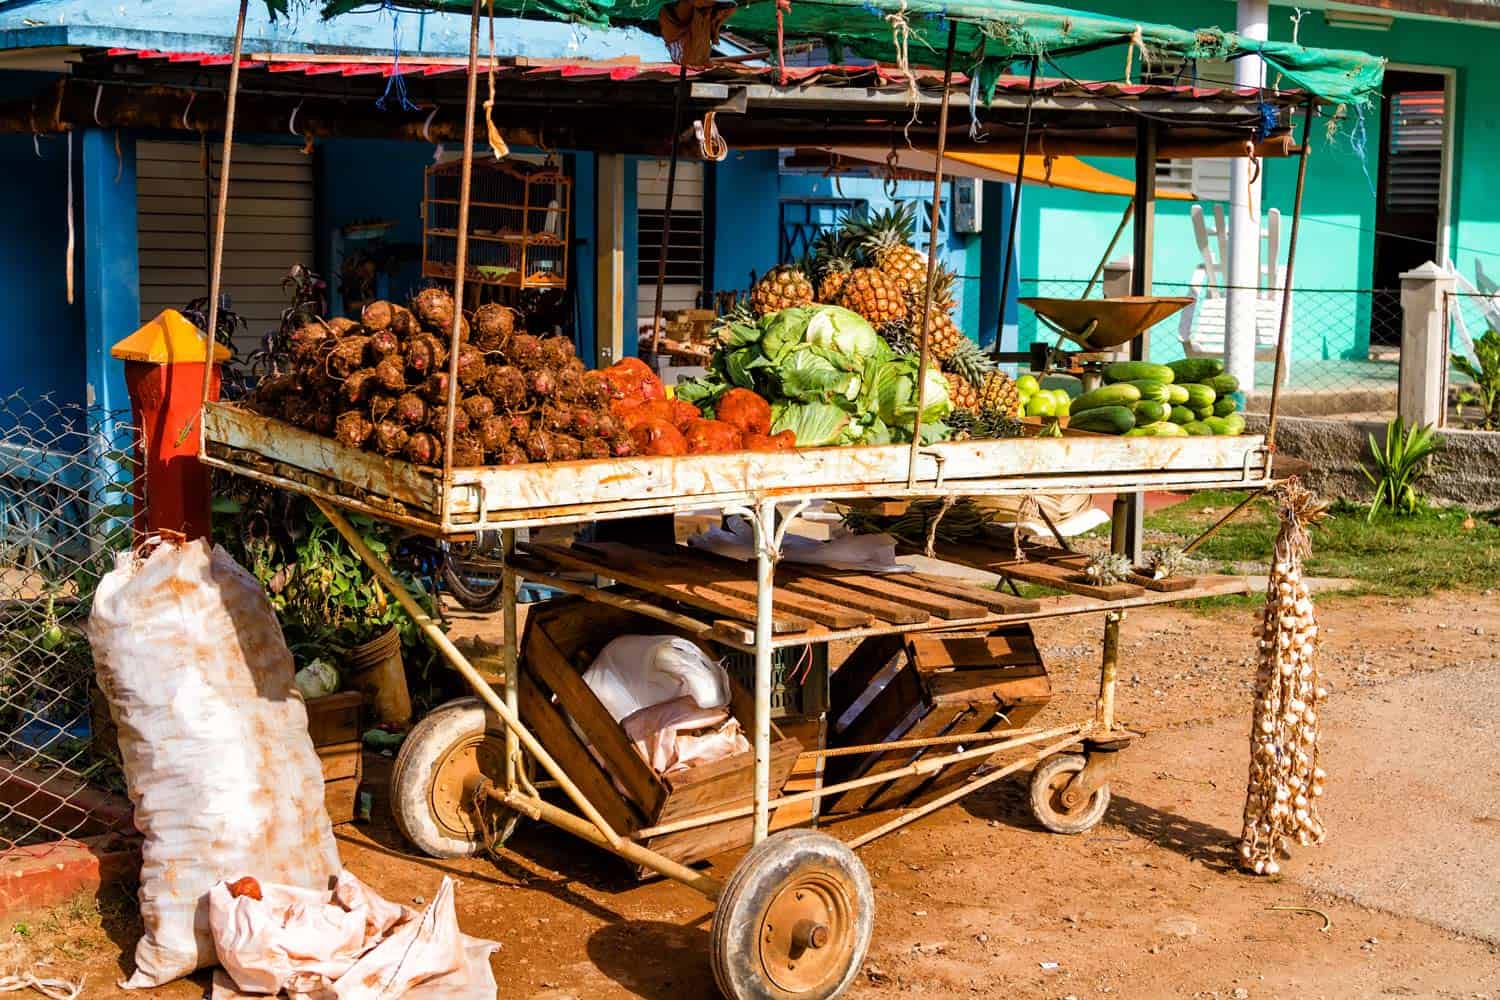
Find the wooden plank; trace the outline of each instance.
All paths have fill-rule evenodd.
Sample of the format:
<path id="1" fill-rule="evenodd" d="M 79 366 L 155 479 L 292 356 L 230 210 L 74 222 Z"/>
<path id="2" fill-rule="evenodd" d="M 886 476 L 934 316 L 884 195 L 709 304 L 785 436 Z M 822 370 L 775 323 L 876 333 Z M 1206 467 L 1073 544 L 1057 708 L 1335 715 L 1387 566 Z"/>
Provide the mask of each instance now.
<path id="1" fill-rule="evenodd" d="M 359 776 L 362 751 L 362 743 L 357 740 L 352 742 L 316 747 L 324 782 Z"/>
<path id="2" fill-rule="evenodd" d="M 881 691 L 845 728 L 830 739 L 831 747 L 875 744 L 917 735 L 915 730 L 930 713 L 918 672 L 905 663 L 889 680 Z M 891 770 L 895 764 L 881 762 L 887 755 L 872 753 L 864 755 L 832 758 L 827 763 L 827 782 L 835 784 L 878 770 Z M 851 789 L 824 803 L 824 810 L 831 814 L 858 811 L 879 791 L 879 785 Z"/>
<path id="3" fill-rule="evenodd" d="M 333 744 L 340 744 L 360 740 L 360 715 L 364 696 L 357 691 L 347 691 L 309 700 L 305 703 L 307 713 L 309 733 L 315 747 Z"/>
<path id="4" fill-rule="evenodd" d="M 324 805 L 331 824 L 336 826 L 351 822 L 355 819 L 360 781 L 358 777 L 352 776 L 324 783 Z"/>
<path id="5" fill-rule="evenodd" d="M 1176 576 L 1158 579 L 1141 572 L 1133 572 L 1126 577 L 1129 582 L 1147 589 L 1162 592 L 1177 592 L 1193 589 L 1197 584 L 1197 577 Z"/>
<path id="6" fill-rule="evenodd" d="M 907 577 L 934 592 L 984 605 L 992 611 L 1004 614 L 1012 614 L 1036 611 L 1040 606 L 1036 600 L 1020 597 L 940 575 L 924 573 L 911 573 Z"/>
<path id="7" fill-rule="evenodd" d="M 667 796 L 666 788 L 651 766 L 641 755 L 623 729 L 584 681 L 580 673 L 558 648 L 544 625 L 529 629 L 525 651 L 527 668 L 556 696 L 558 702 L 587 737 L 594 750 L 604 761 L 606 768 L 645 817 L 654 817 Z"/>
<path id="8" fill-rule="evenodd" d="M 671 551 L 659 548 L 640 549 L 618 543 L 575 543 L 574 549 L 595 554 L 608 561 L 610 565 L 639 570 L 647 566 L 670 567 L 687 574 L 689 578 L 729 596 L 754 601 L 757 595 L 757 585 L 742 565 L 731 562 L 726 567 L 717 560 L 693 554 L 692 550 L 675 545 Z M 831 602 L 773 588 L 773 607 L 779 611 L 799 615 L 831 628 L 856 628 L 868 626 L 876 619 L 870 614 Z"/>
<path id="9" fill-rule="evenodd" d="M 735 764 L 728 767 L 706 766 L 715 770 L 713 774 L 674 789 L 658 822 L 665 823 L 699 813 L 712 812 L 747 804 L 753 799 L 753 754 L 743 754 L 715 764 Z M 753 833 L 753 817 L 746 817 L 652 838 L 645 845 L 672 859 L 685 863 L 705 859 L 748 844 Z M 772 744 L 770 785 L 773 796 L 783 787 L 801 752 L 802 746 L 796 739 L 784 739 Z M 696 768 L 667 779 L 680 781 L 704 768 Z"/>
<path id="10" fill-rule="evenodd" d="M 927 715 L 908 731 L 907 737 L 957 736 L 978 733 L 990 725 L 999 706 L 981 696 L 935 704 Z M 938 775 L 911 775 L 876 788 L 863 808 L 870 809 L 894 808 L 918 793 Z M 958 746 L 939 746 L 883 754 L 868 773 L 876 773 L 905 766 L 923 757 L 935 757 L 956 751 Z"/>
<path id="11" fill-rule="evenodd" d="M 780 589 L 817 598 L 865 608 L 882 620 L 896 624 L 921 624 L 931 620 L 931 614 L 911 604 L 883 599 L 824 578 L 811 576 L 790 567 L 778 569 L 777 584 Z"/>
<path id="12" fill-rule="evenodd" d="M 783 720 L 780 725 L 783 732 L 790 738 L 797 739 L 805 751 L 799 755 L 783 787 L 783 793 L 790 794 L 822 788 L 825 758 L 807 751 L 826 747 L 826 718 L 820 717 L 815 719 Z M 775 810 L 770 821 L 772 831 L 806 825 L 815 825 L 819 811 L 817 801 L 811 799 Z"/>
<path id="13" fill-rule="evenodd" d="M 983 636 L 946 637 L 942 636 L 917 636 L 908 641 L 913 660 L 919 670 L 932 671 L 965 667 L 1026 664 L 1038 662 L 1038 654 L 1034 644 L 1010 642 L 1006 637 Z"/>
<path id="14" fill-rule="evenodd" d="M 521 547 L 528 553 L 569 568 L 614 578 L 633 587 L 716 614 L 751 623 L 756 620 L 756 607 L 754 603 L 719 593 L 701 584 L 668 582 L 647 571 L 639 571 L 616 566 L 564 547 L 531 543 Z M 805 632 L 814 623 L 801 616 L 773 613 L 772 630 L 779 634 Z"/>
<path id="15" fill-rule="evenodd" d="M 809 569 L 808 575 L 824 580 L 830 580 L 849 588 L 896 602 L 908 604 L 945 620 L 980 618 L 987 614 L 987 607 L 941 594 L 928 592 L 918 585 L 905 584 L 899 579 L 905 574 L 875 575 L 816 569 Z"/>
<path id="16" fill-rule="evenodd" d="M 1138 596 L 1142 593 L 1142 588 L 1126 583 L 1099 585 L 1087 582 L 1080 570 L 1044 562 L 1029 561 L 1017 563 L 1013 562 L 998 568 L 999 572 L 1017 581 L 1033 583 L 1107 601 L 1120 600 Z"/>
<path id="17" fill-rule="evenodd" d="M 616 832 L 623 834 L 640 827 L 640 822 L 627 801 L 618 791 L 567 722 L 531 678 L 526 670 L 522 670 L 519 679 L 519 703 L 522 720 L 587 799 Z"/>

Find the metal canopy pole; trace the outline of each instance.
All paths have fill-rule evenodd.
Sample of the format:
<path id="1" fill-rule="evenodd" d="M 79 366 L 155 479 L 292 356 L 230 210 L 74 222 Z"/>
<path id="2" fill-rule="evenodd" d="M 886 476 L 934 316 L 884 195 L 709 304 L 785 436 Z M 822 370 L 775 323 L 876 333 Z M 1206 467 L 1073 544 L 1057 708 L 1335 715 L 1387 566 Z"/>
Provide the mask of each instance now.
<path id="1" fill-rule="evenodd" d="M 957 21 L 951 21 L 949 30 L 946 49 L 933 180 L 928 249 L 923 298 L 923 311 L 920 332 L 920 348 L 916 400 L 917 406 L 909 452 L 907 485 L 908 489 L 915 488 L 917 455 L 920 445 L 923 413 L 926 403 L 926 385 L 930 362 L 929 337 L 934 275 L 936 267 L 941 205 L 941 187 L 944 176 L 944 159 L 949 117 L 951 82 L 956 42 Z"/>
<path id="2" fill-rule="evenodd" d="M 222 280 L 223 255 L 237 99 L 248 0 L 240 0 L 232 51 L 227 95 L 213 242 L 211 250 L 207 346 L 201 390 L 198 433 L 199 437 L 198 453 L 201 457 L 207 454 L 202 415 L 209 399 L 217 340 L 216 336 Z"/>
<path id="3" fill-rule="evenodd" d="M 1024 172 L 1028 151 L 1040 58 L 1032 58 L 1029 78 L 1021 145 L 1018 155 L 1014 190 L 1003 261 L 994 356 L 998 357 L 1001 352 L 1006 313 L 1006 304 L 1010 287 L 1010 270 L 1014 259 Z"/>
<path id="4" fill-rule="evenodd" d="M 1137 144 L 1135 162 L 1134 220 L 1131 279 L 1131 294 L 1137 296 L 1151 295 L 1153 280 L 1154 231 L 1156 212 L 1156 174 L 1158 126 L 1154 120 L 1143 118 L 1137 121 Z M 1123 551 L 1135 565 L 1140 563 L 1143 534 L 1143 506 L 1141 493 L 1135 493 L 1127 497 L 1122 509 L 1117 507 L 1116 516 L 1124 516 L 1124 524 L 1119 527 L 1123 543 Z M 1134 339 L 1130 345 L 1131 360 L 1144 360 L 1148 351 L 1149 331 Z"/>
<path id="5" fill-rule="evenodd" d="M 669 154 L 668 173 L 662 223 L 662 230 L 654 302 L 651 350 L 653 365 L 660 346 L 664 292 L 671 227 L 671 217 L 679 155 L 679 142 L 683 126 L 682 121 L 686 93 L 688 86 L 687 77 L 688 71 L 686 48 L 684 48 L 673 106 L 673 123 Z"/>
<path id="6" fill-rule="evenodd" d="M 1269 408 L 1266 447 L 1273 451 L 1278 421 L 1278 408 L 1280 391 L 1288 362 L 1288 330 L 1292 296 L 1295 257 L 1302 210 L 1308 159 L 1310 152 L 1310 132 L 1316 109 L 1315 99 L 1309 98 L 1305 114 L 1294 201 L 1292 222 L 1289 239 L 1271 397 Z"/>

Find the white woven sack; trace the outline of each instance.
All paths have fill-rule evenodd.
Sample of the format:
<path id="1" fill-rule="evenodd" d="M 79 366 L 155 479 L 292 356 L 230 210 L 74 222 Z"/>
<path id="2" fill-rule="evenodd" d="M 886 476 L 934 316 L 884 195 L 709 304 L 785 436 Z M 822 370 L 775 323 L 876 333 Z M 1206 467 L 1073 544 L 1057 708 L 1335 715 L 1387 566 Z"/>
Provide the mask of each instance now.
<path id="1" fill-rule="evenodd" d="M 341 868 L 324 802 L 321 769 L 309 735 L 305 707 L 293 684 L 293 660 L 260 584 L 224 551 L 201 540 L 184 544 L 162 543 L 144 557 L 124 551 L 97 589 L 88 628 L 98 680 L 117 726 L 124 769 L 137 827 L 145 837 L 139 900 L 145 932 L 136 949 L 136 971 L 124 985 L 127 989 L 157 986 L 216 963 L 208 922 L 208 891 L 218 881 L 250 875 L 262 881 L 324 891 Z"/>

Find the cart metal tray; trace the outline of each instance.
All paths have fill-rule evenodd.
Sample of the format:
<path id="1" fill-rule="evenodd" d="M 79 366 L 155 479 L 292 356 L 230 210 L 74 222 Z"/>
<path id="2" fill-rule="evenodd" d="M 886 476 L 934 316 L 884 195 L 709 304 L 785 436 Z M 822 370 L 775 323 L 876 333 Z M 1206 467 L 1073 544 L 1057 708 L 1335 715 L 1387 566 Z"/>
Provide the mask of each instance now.
<path id="1" fill-rule="evenodd" d="M 772 453 L 742 452 L 674 457 L 644 457 L 454 469 L 446 485 L 440 471 L 358 450 L 231 404 L 208 404 L 205 415 L 206 463 L 432 534 L 461 535 L 479 530 L 663 513 L 706 507 L 730 507 L 767 499 L 832 499 L 868 496 L 999 495 L 1042 491 L 1079 493 L 1145 490 L 1253 489 L 1269 482 L 1269 456 L 1261 436 L 1156 438 L 1095 435 L 944 442 L 919 451 L 916 483 L 909 488 L 907 445 L 821 448 Z"/>

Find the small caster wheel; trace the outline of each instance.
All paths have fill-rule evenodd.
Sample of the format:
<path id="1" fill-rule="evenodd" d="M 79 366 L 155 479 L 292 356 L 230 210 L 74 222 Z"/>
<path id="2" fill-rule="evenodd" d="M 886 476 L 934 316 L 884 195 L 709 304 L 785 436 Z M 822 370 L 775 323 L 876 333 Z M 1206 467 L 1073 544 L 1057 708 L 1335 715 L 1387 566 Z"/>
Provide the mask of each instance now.
<path id="1" fill-rule="evenodd" d="M 498 847 L 511 837 L 520 815 L 493 801 L 475 803 L 475 792 L 484 780 L 498 780 L 504 771 L 505 745 L 504 724 L 486 711 L 479 698 L 469 697 L 449 702 L 432 711 L 407 734 L 393 766 L 390 788 L 391 805 L 396 825 L 405 838 L 426 855 L 437 858 L 471 857 L 483 850 L 486 827 Z"/>
<path id="2" fill-rule="evenodd" d="M 1029 801 L 1033 815 L 1045 829 L 1058 834 L 1080 834 L 1092 829 L 1102 820 L 1110 801 L 1110 790 L 1107 783 L 1096 789 L 1087 801 L 1069 807 L 1064 801 L 1063 792 L 1075 776 L 1083 771 L 1086 765 L 1086 758 L 1077 754 L 1058 754 L 1041 761 L 1032 772 L 1029 791 Z"/>
<path id="3" fill-rule="evenodd" d="M 825 1000 L 843 995 L 860 969 L 873 931 L 874 903 L 870 880 L 863 866 L 847 846 L 826 834 L 797 828 L 772 835 L 750 850 L 733 872 L 716 906 L 710 949 L 715 978 L 722 993 L 731 1000 Z"/>

